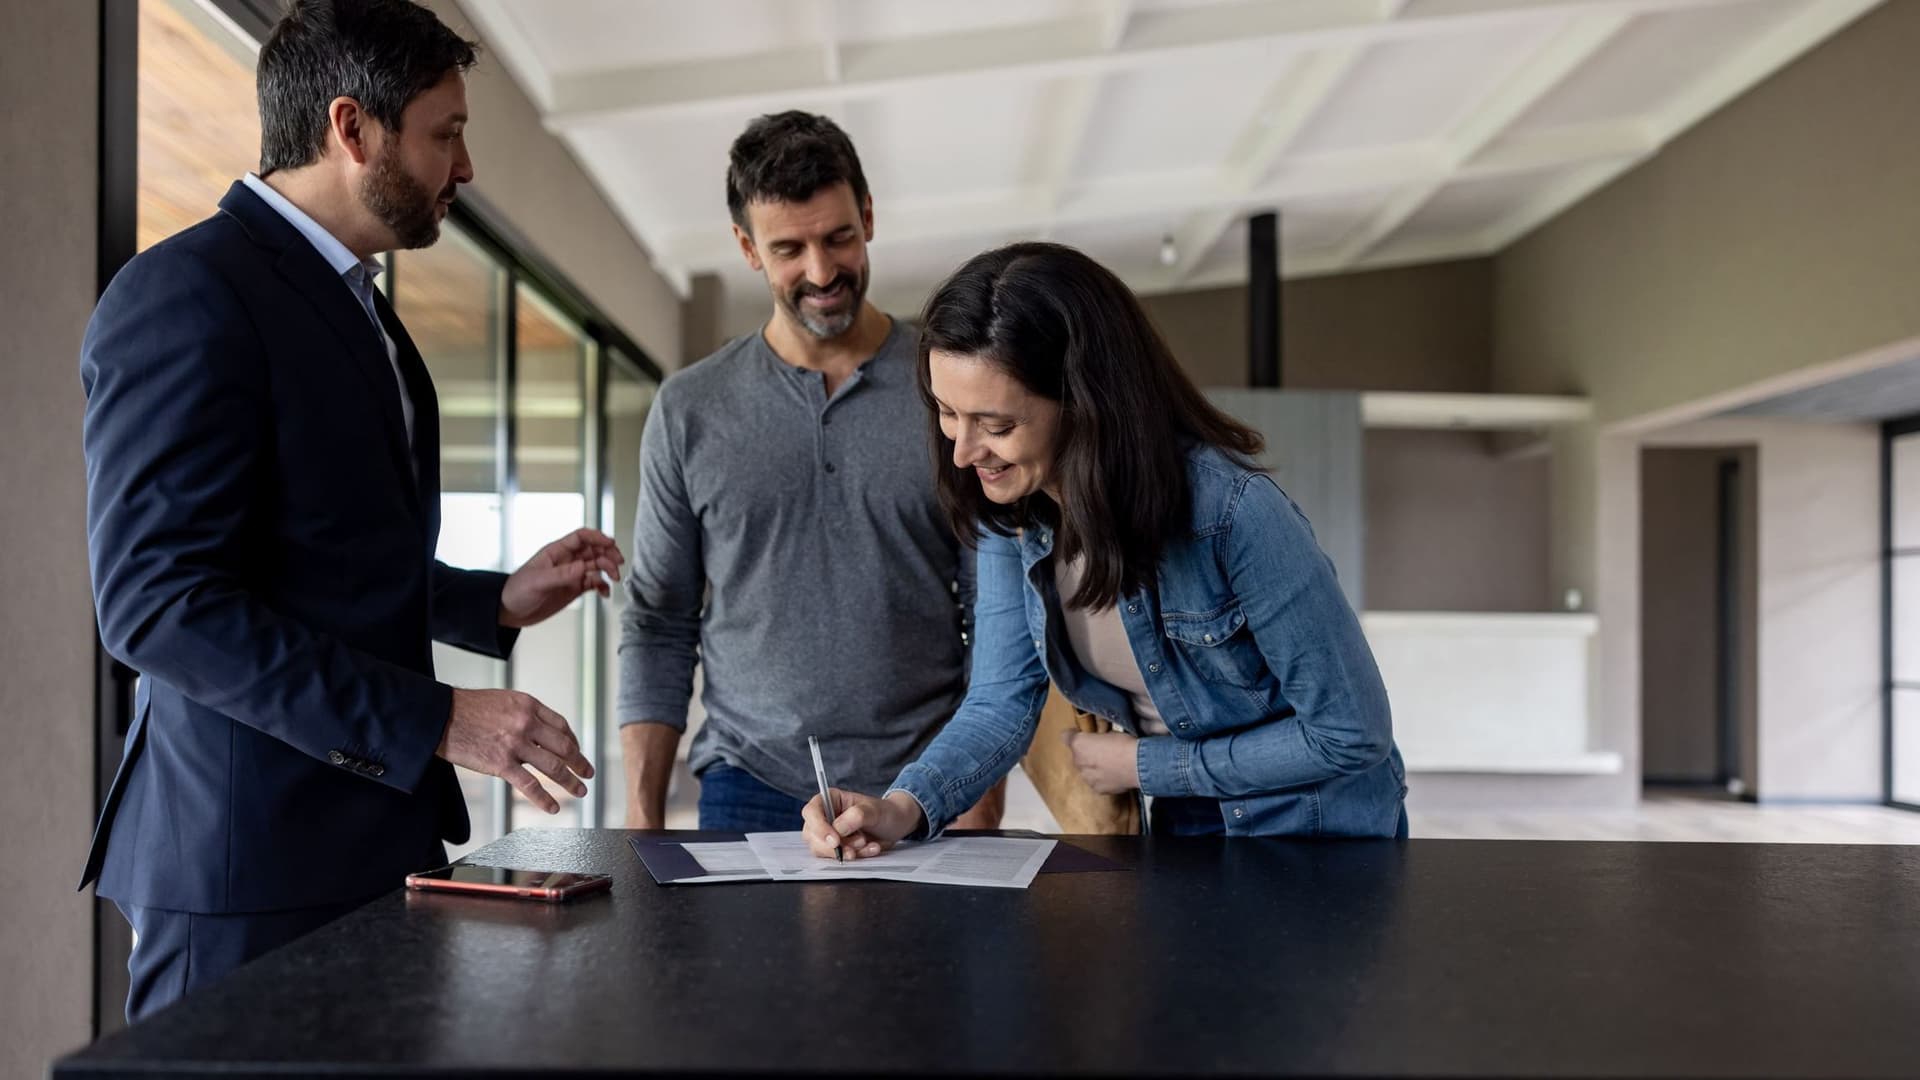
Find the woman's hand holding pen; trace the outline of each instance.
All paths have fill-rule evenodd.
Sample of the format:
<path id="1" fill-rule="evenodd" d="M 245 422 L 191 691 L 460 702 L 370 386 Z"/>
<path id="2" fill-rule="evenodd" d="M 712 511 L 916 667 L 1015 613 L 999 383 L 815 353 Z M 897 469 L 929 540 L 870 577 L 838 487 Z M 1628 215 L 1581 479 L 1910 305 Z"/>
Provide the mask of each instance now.
<path id="1" fill-rule="evenodd" d="M 813 796 L 803 809 L 804 833 L 812 853 L 821 858 L 835 858 L 836 849 L 844 846 L 845 858 L 854 859 L 878 855 L 918 828 L 924 819 L 918 803 L 902 792 L 883 799 L 834 788 L 830 792 L 839 814 L 830 823 L 819 796 Z"/>

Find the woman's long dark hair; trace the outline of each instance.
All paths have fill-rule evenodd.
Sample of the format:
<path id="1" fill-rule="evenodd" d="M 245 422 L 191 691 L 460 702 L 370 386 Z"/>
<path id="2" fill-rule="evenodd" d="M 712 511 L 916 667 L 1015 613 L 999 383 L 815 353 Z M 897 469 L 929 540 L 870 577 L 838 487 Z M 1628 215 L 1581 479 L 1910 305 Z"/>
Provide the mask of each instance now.
<path id="1" fill-rule="evenodd" d="M 1263 446 L 1262 436 L 1213 407 L 1186 377 L 1133 294 L 1115 275 L 1078 250 L 1055 243 L 1016 243 L 975 256 L 936 289 L 924 309 L 918 351 L 918 382 L 928 412 L 938 497 L 956 533 L 971 544 L 981 523 L 1002 536 L 1039 523 L 1056 528 L 1055 556 L 1066 561 L 1085 554 L 1085 575 L 1068 606 L 1099 611 L 1152 581 L 1167 544 L 1192 528 L 1186 454 L 1194 444 L 1211 444 L 1247 465 Z M 934 350 L 982 359 L 1006 371 L 1031 392 L 1061 404 L 1054 472 L 1062 503 L 1036 492 L 1012 506 L 988 500 L 974 471 L 953 466 L 954 441 L 944 436 L 930 383 L 929 356 Z"/>

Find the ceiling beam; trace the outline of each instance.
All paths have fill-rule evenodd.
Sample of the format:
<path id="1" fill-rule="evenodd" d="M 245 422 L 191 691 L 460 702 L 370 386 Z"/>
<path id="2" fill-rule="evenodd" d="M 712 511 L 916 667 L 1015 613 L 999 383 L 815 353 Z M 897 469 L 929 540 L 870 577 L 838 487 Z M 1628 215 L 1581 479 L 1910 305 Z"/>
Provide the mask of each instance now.
<path id="1" fill-rule="evenodd" d="M 822 76 L 828 84 L 837 84 L 844 80 L 839 25 L 839 9 L 838 0 L 814 0 L 816 31 L 821 40 L 823 51 L 823 63 Z"/>
<path id="2" fill-rule="evenodd" d="M 1353 265 L 1337 266 L 1335 252 L 1304 253 L 1289 259 L 1282 267 L 1282 279 L 1290 280 L 1338 273 L 1375 270 L 1488 255 L 1485 234 L 1477 232 L 1427 240 L 1417 244 L 1389 244 Z M 1138 295 L 1156 295 L 1170 292 L 1231 287 L 1245 284 L 1245 267 L 1217 268 L 1176 281 L 1169 273 L 1122 275 L 1124 281 Z M 876 286 L 869 298 L 884 311 L 911 312 L 923 306 L 929 288 L 895 284 L 891 287 Z"/>
<path id="3" fill-rule="evenodd" d="M 1070 188 L 1074 167 L 1089 136 L 1106 77 L 1102 72 L 1089 72 L 1067 83 L 1058 96 L 1047 136 L 1040 141 L 1043 151 L 1034 173 L 1034 183 L 1040 191 L 1040 200 L 1057 213 Z M 1112 0 L 1097 8 L 1092 17 L 1097 28 L 1096 48 L 1110 54 L 1122 45 L 1133 15 L 1134 0 Z"/>
<path id="4" fill-rule="evenodd" d="M 1346 262 L 1344 254 L 1336 249 L 1290 253 L 1281 266 L 1283 281 L 1485 256 L 1491 253 L 1484 231 L 1472 231 L 1414 242 L 1388 243 L 1356 262 Z M 1242 264 L 1215 267 L 1177 280 L 1170 275 L 1133 275 L 1126 283 L 1140 295 L 1240 286 L 1246 282 L 1246 267 Z"/>
<path id="5" fill-rule="evenodd" d="M 1475 179 L 1568 164 L 1639 160 L 1654 148 L 1643 132 L 1631 124 L 1607 123 L 1544 134 L 1511 136 L 1453 170 L 1429 148 L 1404 147 L 1333 152 L 1285 160 L 1268 181 L 1243 192 L 1225 184 L 1218 174 L 1187 171 L 1109 182 L 1056 203 L 1054 191 L 1040 185 L 999 192 L 875 203 L 878 242 L 883 245 L 963 236 L 1038 235 L 1060 225 L 1081 225 L 1184 212 L 1220 215 L 1222 231 L 1236 217 L 1263 208 L 1409 184 L 1437 185 L 1450 178 Z M 737 249 L 722 221 L 673 231 L 646 237 L 659 262 L 689 273 L 725 269 L 737 262 Z"/>
<path id="6" fill-rule="evenodd" d="M 1358 261 L 1387 239 L 1459 175 L 1460 168 L 1494 144 L 1524 114 L 1613 40 L 1635 16 L 1624 12 L 1607 12 L 1578 18 L 1558 33 L 1500 84 L 1460 124 L 1443 138 L 1439 175 L 1407 184 L 1351 236 L 1339 251 L 1348 264 Z"/>
<path id="7" fill-rule="evenodd" d="M 499 58 L 509 74 L 542 114 L 554 107 L 554 85 L 548 69 L 535 52 L 530 39 L 514 17 L 509 0 L 460 0 L 460 9 L 480 32 L 489 53 Z"/>
<path id="8" fill-rule="evenodd" d="M 1266 41 L 1310 48 L 1352 47 L 1427 34 L 1437 30 L 1503 26 L 1555 10 L 1618 15 L 1761 0 L 1433 0 L 1402 14 L 1398 4 L 1379 0 L 1239 0 L 1225 3 L 1132 13 L 1121 39 L 1110 49 L 1112 16 L 1100 9 L 1069 17 L 1013 26 L 835 46 L 802 46 L 728 58 L 560 74 L 553 78 L 544 122 L 557 131 L 628 117 L 723 108 L 772 109 L 790 105 L 796 98 L 816 103 L 867 97 L 887 91 L 988 74 L 1040 78 L 1102 74 L 1154 64 L 1219 45 Z M 475 0 L 474 7 L 504 19 L 501 0 Z"/>
<path id="9" fill-rule="evenodd" d="M 1340 84 L 1364 51 L 1361 47 L 1348 44 L 1318 51 L 1291 65 L 1277 78 L 1231 150 L 1217 185 L 1226 198 L 1240 197 L 1254 191 Z M 1238 209 L 1209 208 L 1192 213 L 1175 235 L 1176 261 L 1171 271 L 1176 281 L 1186 279 L 1203 263 L 1222 237 L 1241 215 Z"/>
<path id="10" fill-rule="evenodd" d="M 1649 148 L 1642 154 L 1581 169 L 1528 200 L 1489 232 L 1494 251 L 1503 249 L 1635 166 L 1689 128 L 1878 5 L 1882 0 L 1821 0 L 1779 22 L 1746 47 L 1710 70 L 1664 109 L 1641 121 Z"/>

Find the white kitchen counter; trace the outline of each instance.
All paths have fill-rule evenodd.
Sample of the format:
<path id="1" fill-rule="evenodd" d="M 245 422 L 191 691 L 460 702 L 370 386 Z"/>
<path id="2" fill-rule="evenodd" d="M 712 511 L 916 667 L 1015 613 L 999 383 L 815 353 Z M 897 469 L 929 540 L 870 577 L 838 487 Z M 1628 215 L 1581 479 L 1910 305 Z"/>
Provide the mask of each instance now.
<path id="1" fill-rule="evenodd" d="M 1360 619 L 1381 670 L 1393 709 L 1395 736 L 1410 771 L 1566 775 L 1617 773 L 1623 767 L 1620 753 L 1590 746 L 1593 657 L 1598 618 L 1588 613 L 1367 612 Z"/>

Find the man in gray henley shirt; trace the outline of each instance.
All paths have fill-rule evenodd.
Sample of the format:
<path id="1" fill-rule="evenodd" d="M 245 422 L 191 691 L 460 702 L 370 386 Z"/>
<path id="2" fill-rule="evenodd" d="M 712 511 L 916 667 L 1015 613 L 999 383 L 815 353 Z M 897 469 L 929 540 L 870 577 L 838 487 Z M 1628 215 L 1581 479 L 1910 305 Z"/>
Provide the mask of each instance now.
<path id="1" fill-rule="evenodd" d="M 703 664 L 705 720 L 690 749 L 690 766 L 701 778 L 700 827 L 728 831 L 788 831 L 801 829 L 800 808 L 817 789 L 806 736 L 819 735 L 831 783 L 854 790 L 884 791 L 954 712 L 965 693 L 965 615 L 972 605 L 972 552 L 955 539 L 935 499 L 925 411 L 916 386 L 915 331 L 866 302 L 873 206 L 852 144 L 832 120 L 791 111 L 754 120 L 732 146 L 727 186 L 736 237 L 748 264 L 767 278 L 775 310 L 762 330 L 737 339 L 663 383 L 642 436 L 640 493 L 621 636 L 619 714 L 630 827 L 663 828 L 667 783 L 687 717 L 695 663 Z M 998 791 L 968 815 L 962 827 L 998 825 Z"/>

